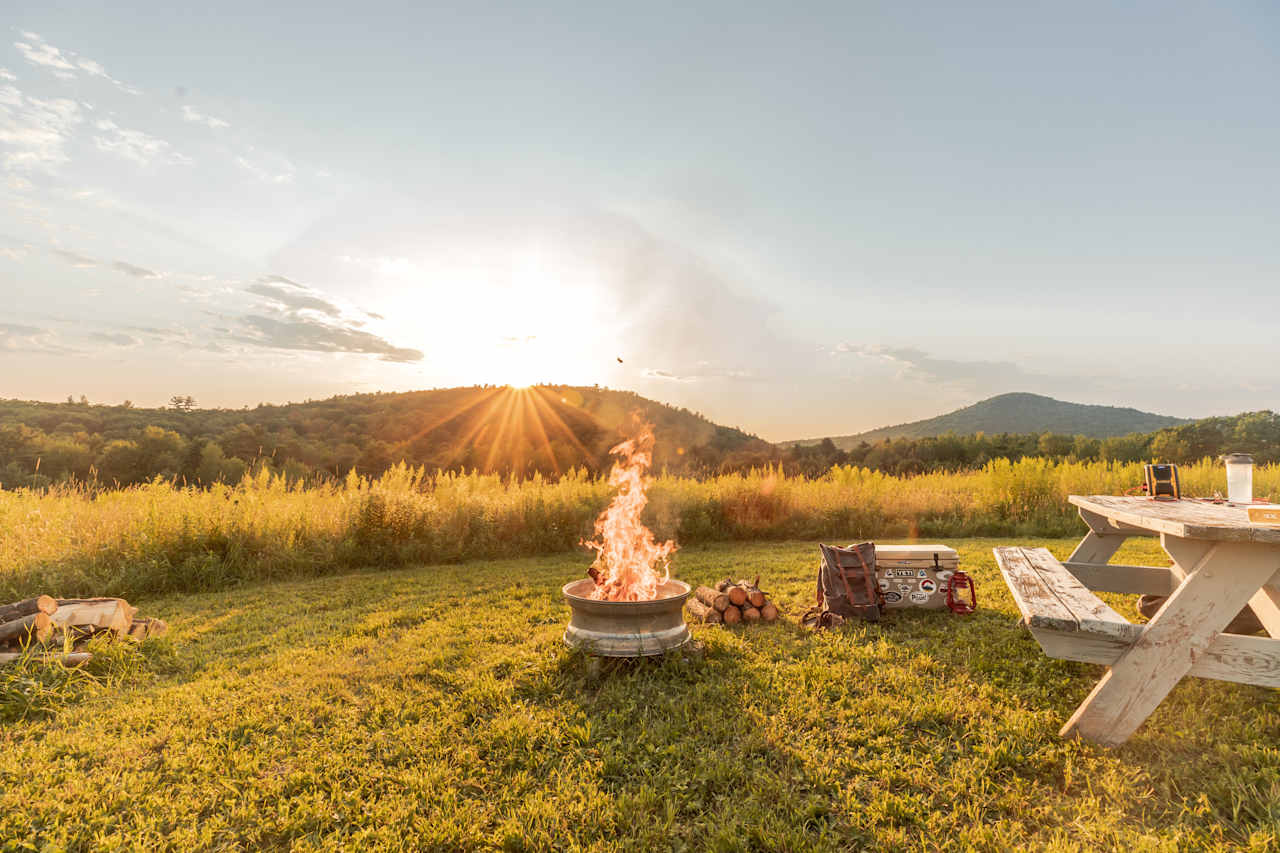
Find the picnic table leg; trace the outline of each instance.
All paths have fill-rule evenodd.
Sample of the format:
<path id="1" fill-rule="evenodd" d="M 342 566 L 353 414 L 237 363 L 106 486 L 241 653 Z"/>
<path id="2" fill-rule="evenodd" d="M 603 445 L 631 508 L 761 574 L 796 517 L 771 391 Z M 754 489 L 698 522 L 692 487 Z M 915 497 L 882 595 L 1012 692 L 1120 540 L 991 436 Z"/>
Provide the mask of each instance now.
<path id="1" fill-rule="evenodd" d="M 1116 661 L 1060 731 L 1061 736 L 1077 736 L 1108 745 L 1119 745 L 1129 738 L 1189 670 L 1191 666 L 1254 593 L 1280 569 L 1280 552 L 1272 547 L 1243 543 L 1223 542 L 1203 549 L 1203 555 L 1192 565 L 1179 565 L 1188 575 L 1144 629 L 1141 635 Z M 1193 550 L 1193 542 L 1185 548 L 1173 547 L 1185 556 Z"/>
<path id="2" fill-rule="evenodd" d="M 1129 538 L 1128 534 L 1117 530 L 1103 517 L 1084 509 L 1080 509 L 1079 514 L 1089 527 L 1089 531 L 1081 541 L 1068 559 L 1069 562 L 1077 562 L 1103 564 L 1107 563 L 1124 542 Z"/>
<path id="3" fill-rule="evenodd" d="M 1274 638 L 1280 638 L 1280 573 L 1276 574 L 1271 580 L 1250 599 L 1249 605 L 1269 635 Z"/>

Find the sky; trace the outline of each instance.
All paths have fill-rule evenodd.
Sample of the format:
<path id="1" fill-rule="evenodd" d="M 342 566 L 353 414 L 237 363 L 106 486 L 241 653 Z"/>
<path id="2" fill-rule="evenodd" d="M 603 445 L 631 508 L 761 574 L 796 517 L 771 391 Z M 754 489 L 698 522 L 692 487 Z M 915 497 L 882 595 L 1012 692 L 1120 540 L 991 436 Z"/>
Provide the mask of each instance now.
<path id="1" fill-rule="evenodd" d="M 1270 3 L 381 3 L 128 4 L 7 1 L 0 20 L 0 397 L 156 405 L 188 393 L 206 408 L 470 384 L 598 383 L 689 408 L 773 440 L 852 432 L 931 416 L 1009 390 L 1192 417 L 1280 407 L 1280 108 L 1280 8 Z"/>

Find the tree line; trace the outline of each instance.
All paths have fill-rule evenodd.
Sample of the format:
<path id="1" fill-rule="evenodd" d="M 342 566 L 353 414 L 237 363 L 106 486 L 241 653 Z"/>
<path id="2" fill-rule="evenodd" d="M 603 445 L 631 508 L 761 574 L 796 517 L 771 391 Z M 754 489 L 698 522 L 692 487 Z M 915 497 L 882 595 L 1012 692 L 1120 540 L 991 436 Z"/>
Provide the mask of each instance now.
<path id="1" fill-rule="evenodd" d="M 250 409 L 200 409 L 189 395 L 176 395 L 168 409 L 91 405 L 83 398 L 58 404 L 0 400 L 0 487 L 11 489 L 74 481 L 123 486 L 163 478 L 190 484 L 234 483 L 251 471 L 267 468 L 295 480 L 315 481 L 345 477 L 350 470 L 375 476 L 401 460 L 433 470 L 479 470 L 520 477 L 555 476 L 573 468 L 599 473 L 610 465 L 609 447 L 617 441 L 628 413 L 639 408 L 658 436 L 654 467 L 674 474 L 704 476 L 774 466 L 793 474 L 820 476 L 836 465 L 856 465 L 896 475 L 975 469 L 996 458 L 1134 462 L 1154 460 L 1184 463 L 1235 451 L 1252 452 L 1259 463 L 1280 462 L 1280 417 L 1269 410 L 1207 419 L 1151 432 L 1103 439 L 1049 433 L 944 435 L 939 437 L 889 439 L 841 450 L 830 439 L 810 446 L 778 446 L 734 429 L 718 426 L 695 413 L 607 389 L 542 388 L 537 404 L 508 390 L 484 387 L 398 394 L 369 394 Z"/>

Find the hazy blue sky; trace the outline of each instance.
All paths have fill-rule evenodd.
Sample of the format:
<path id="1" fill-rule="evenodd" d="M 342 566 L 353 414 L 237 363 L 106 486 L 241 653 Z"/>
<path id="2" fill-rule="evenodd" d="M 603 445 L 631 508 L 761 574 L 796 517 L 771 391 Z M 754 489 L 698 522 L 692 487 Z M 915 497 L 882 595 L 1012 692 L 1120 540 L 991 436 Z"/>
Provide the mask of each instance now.
<path id="1" fill-rule="evenodd" d="M 117 4 L 8 1 L 0 12 L 0 396 L 157 404 L 180 392 L 213 406 L 473 383 L 599 382 L 690 407 L 774 439 L 850 431 L 923 417 L 1012 389 L 1191 416 L 1280 406 L 1277 335 L 1280 297 L 1280 7 L 1270 3 L 913 3 L 340 4 L 297 3 Z"/>

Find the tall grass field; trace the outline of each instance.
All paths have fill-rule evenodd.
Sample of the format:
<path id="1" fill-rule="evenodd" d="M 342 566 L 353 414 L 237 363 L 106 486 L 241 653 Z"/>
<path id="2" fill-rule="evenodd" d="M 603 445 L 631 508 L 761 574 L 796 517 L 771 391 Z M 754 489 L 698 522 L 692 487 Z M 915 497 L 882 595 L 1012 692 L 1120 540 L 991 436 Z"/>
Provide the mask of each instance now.
<path id="1" fill-rule="evenodd" d="M 37 593 L 132 596 L 228 588 L 249 581 L 301 577 L 354 569 L 560 553 L 576 549 L 611 496 L 605 480 L 575 472 L 555 480 L 505 480 L 495 475 L 431 473 L 401 466 L 374 480 L 352 475 L 336 486 L 303 487 L 266 473 L 247 477 L 237 485 L 193 489 L 162 481 L 110 492 L 71 487 L 0 492 L 0 601 Z M 702 480 L 656 476 L 646 517 L 656 533 L 687 545 L 720 541 L 997 536 L 1076 536 L 1083 528 L 1066 497 L 1070 494 L 1120 494 L 1142 483 L 1140 464 L 1060 463 L 1029 459 L 1016 462 L 997 460 L 976 471 L 896 477 L 860 468 L 836 467 L 820 478 L 791 477 L 769 470 Z M 1223 466 L 1207 460 L 1180 468 L 1184 493 L 1195 497 L 1226 491 Z M 1255 470 L 1255 496 L 1280 497 L 1280 466 Z"/>

